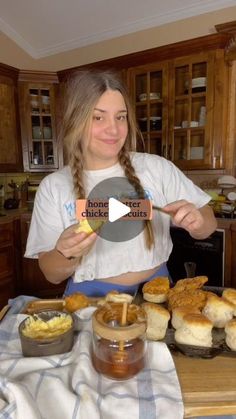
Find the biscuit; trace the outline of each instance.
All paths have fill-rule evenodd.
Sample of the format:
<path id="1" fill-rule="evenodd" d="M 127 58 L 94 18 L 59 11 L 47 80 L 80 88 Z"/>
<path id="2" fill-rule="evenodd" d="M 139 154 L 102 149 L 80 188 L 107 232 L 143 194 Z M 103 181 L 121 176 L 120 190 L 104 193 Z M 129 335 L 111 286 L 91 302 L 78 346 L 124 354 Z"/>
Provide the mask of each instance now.
<path id="1" fill-rule="evenodd" d="M 142 303 L 142 307 L 145 311 L 147 316 L 147 328 L 146 333 L 147 339 L 154 340 L 160 340 L 164 338 L 166 333 L 167 328 L 169 319 L 170 319 L 170 315 L 168 311 L 163 307 L 153 303 L 147 303 Z"/>
<path id="2" fill-rule="evenodd" d="M 167 293 L 169 289 L 169 278 L 167 277 L 158 277 L 144 284 L 143 289 L 142 287 L 143 297 L 146 301 L 160 303 L 165 302 L 167 298 Z"/>
<path id="3" fill-rule="evenodd" d="M 64 307 L 67 311 L 72 312 L 88 307 L 90 304 L 89 298 L 85 295 L 79 292 L 75 293 L 65 297 L 65 303 Z"/>

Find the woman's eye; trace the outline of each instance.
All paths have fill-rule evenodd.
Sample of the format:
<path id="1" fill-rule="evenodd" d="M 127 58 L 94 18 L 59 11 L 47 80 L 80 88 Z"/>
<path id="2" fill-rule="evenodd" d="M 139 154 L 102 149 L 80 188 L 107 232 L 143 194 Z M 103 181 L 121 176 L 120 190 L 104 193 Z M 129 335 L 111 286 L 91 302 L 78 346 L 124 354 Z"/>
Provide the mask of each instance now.
<path id="1" fill-rule="evenodd" d="M 97 121 L 101 121 L 102 120 L 102 116 L 96 115 L 95 116 L 94 114 L 93 119 Z"/>
<path id="2" fill-rule="evenodd" d="M 127 115 L 120 115 L 116 118 L 119 120 L 127 120 Z"/>

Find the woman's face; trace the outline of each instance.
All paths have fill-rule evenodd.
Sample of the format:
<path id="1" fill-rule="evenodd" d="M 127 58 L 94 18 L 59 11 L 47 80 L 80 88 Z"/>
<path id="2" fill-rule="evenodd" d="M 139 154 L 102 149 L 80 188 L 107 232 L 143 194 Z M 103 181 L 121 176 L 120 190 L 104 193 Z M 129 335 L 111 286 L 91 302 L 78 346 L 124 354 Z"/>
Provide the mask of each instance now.
<path id="1" fill-rule="evenodd" d="M 88 139 L 84 145 L 85 163 L 86 169 L 100 169 L 112 166 L 114 164 L 118 162 L 118 155 L 125 142 L 128 133 L 127 110 L 123 97 L 119 91 L 108 90 L 102 94 L 102 95 L 96 104 L 93 113 L 92 121 Z"/>

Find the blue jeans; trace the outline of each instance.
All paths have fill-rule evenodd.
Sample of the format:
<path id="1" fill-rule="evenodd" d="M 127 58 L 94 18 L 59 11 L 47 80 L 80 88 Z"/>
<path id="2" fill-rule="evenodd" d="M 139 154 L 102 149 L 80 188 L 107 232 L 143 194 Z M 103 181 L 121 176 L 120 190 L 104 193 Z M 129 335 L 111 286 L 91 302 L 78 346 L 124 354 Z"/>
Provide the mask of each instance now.
<path id="1" fill-rule="evenodd" d="M 80 292 L 88 296 L 95 296 L 102 297 L 106 295 L 110 291 L 115 290 L 119 292 L 123 292 L 128 293 L 134 295 L 137 290 L 138 290 L 140 283 L 132 285 L 121 285 L 102 281 L 94 280 L 88 281 L 86 280 L 82 282 L 77 283 L 73 282 L 72 277 L 68 281 L 64 294 L 66 296 L 78 292 Z M 166 264 L 163 264 L 153 275 L 143 281 L 144 283 L 153 279 L 157 276 L 162 276 L 169 277 L 170 281 L 171 281 L 169 273 Z"/>

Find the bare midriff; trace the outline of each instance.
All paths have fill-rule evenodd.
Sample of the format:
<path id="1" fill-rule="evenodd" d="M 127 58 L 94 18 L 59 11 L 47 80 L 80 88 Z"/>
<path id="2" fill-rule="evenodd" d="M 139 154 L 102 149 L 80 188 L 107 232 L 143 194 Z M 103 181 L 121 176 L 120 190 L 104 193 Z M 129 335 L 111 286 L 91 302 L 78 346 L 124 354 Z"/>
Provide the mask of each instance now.
<path id="1" fill-rule="evenodd" d="M 151 276 L 158 270 L 159 266 L 157 266 L 151 269 L 137 272 L 129 272 L 121 274 L 120 275 L 107 278 L 96 278 L 97 280 L 116 284 L 127 285 L 133 285 L 144 281 Z"/>

